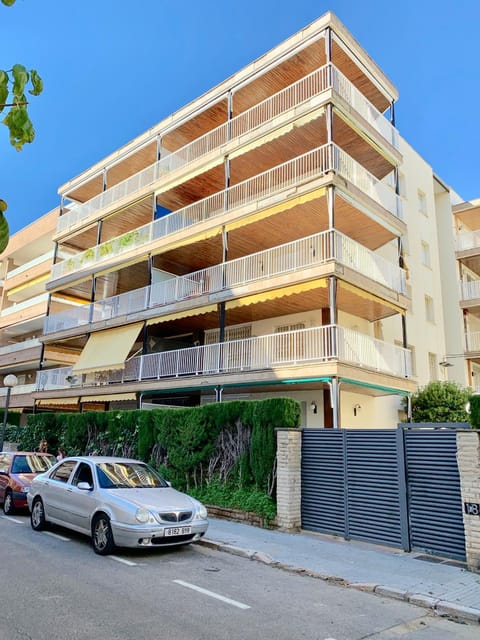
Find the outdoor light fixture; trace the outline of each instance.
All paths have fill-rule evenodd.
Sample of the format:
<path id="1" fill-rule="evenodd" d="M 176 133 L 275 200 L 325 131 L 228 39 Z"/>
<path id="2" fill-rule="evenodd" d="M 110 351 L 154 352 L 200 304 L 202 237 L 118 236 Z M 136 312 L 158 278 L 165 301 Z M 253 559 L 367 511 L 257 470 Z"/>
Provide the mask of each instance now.
<path id="1" fill-rule="evenodd" d="M 448 357 L 444 356 L 446 357 L 439 362 L 439 366 L 446 368 L 448 367 L 452 367 L 454 365 L 446 359 Z"/>
<path id="2" fill-rule="evenodd" d="M 465 356 L 463 352 L 459 354 L 446 354 L 439 363 L 439 367 L 440 366 L 445 368 L 454 366 L 454 364 L 448 361 L 454 358 L 462 358 L 462 360 Z"/>
<path id="3" fill-rule="evenodd" d="M 18 381 L 17 377 L 13 374 L 9 374 L 4 377 L 3 386 L 7 388 L 6 400 L 5 405 L 2 429 L 0 439 L 0 453 L 3 449 L 4 441 L 7 421 L 9 404 L 10 399 L 11 389 L 17 385 Z"/>
<path id="4" fill-rule="evenodd" d="M 312 413 L 317 414 L 318 407 L 316 402 L 312 400 L 310 404 L 310 406 Z"/>
<path id="5" fill-rule="evenodd" d="M 361 408 L 361 405 L 359 404 L 355 404 L 353 408 L 353 414 L 356 418 L 357 414 Z"/>

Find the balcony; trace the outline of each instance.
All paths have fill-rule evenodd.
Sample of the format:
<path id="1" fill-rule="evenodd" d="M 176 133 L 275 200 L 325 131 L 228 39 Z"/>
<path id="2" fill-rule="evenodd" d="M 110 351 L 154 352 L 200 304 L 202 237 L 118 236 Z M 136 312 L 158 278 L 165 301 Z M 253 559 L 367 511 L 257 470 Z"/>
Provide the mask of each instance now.
<path id="1" fill-rule="evenodd" d="M 404 270 L 338 231 L 323 232 L 264 251 L 165 281 L 46 317 L 44 327 L 44 335 L 136 313 L 188 300 L 195 304 L 195 296 L 225 293 L 222 299 L 232 298 L 237 288 L 252 283 L 265 281 L 285 274 L 289 274 L 334 261 L 399 294 L 406 295 L 406 278 Z"/>
<path id="2" fill-rule="evenodd" d="M 76 375 L 72 374 L 72 367 L 37 371 L 36 390 L 42 391 L 160 380 L 182 376 L 193 376 L 200 385 L 199 376 L 217 374 L 221 375 L 270 370 L 273 378 L 279 380 L 275 372 L 280 369 L 335 362 L 351 365 L 375 372 L 405 378 L 412 376 L 411 355 L 409 350 L 386 343 L 356 331 L 333 325 L 324 326 L 251 338 L 138 356 L 127 361 L 123 370 Z"/>
<path id="3" fill-rule="evenodd" d="M 58 218 L 57 227 L 57 234 L 64 234 L 79 228 L 97 219 L 101 211 L 105 209 L 114 210 L 114 204 L 128 197 L 132 199 L 149 187 L 152 192 L 161 180 L 172 173 L 213 152 L 228 144 L 249 139 L 250 134 L 259 132 L 263 135 L 273 128 L 277 119 L 282 115 L 283 121 L 290 115 L 297 117 L 304 111 L 315 107 L 321 103 L 320 97 L 328 90 L 333 91 L 345 101 L 376 133 L 386 144 L 399 151 L 399 136 L 397 131 L 388 121 L 340 71 L 332 65 L 326 65 L 260 103 L 243 112 L 234 118 L 173 152 L 162 149 L 163 158 L 125 180 L 106 190 L 84 203 L 75 205 L 67 212 Z M 222 148 L 222 156 L 229 152 Z"/>
<path id="4" fill-rule="evenodd" d="M 480 300 L 480 279 L 474 280 L 466 281 L 464 280 L 460 282 L 461 300 L 464 301 Z"/>
<path id="5" fill-rule="evenodd" d="M 457 252 L 470 251 L 476 249 L 480 251 L 480 229 L 471 231 L 459 232 L 456 237 L 456 241 L 455 243 Z"/>
<path id="6" fill-rule="evenodd" d="M 154 242 L 156 247 L 161 239 L 208 221 L 213 221 L 221 215 L 231 214 L 230 219 L 235 219 L 235 211 L 242 209 L 243 216 L 245 207 L 253 205 L 255 212 L 263 207 L 260 201 L 276 196 L 286 190 L 303 184 L 332 172 L 347 181 L 399 220 L 403 220 L 402 201 L 388 185 L 378 180 L 335 144 L 327 144 L 245 181 L 185 207 L 109 241 L 97 245 L 52 266 L 51 280 L 47 288 L 54 288 L 56 280 L 72 274 L 76 278 L 82 272 L 112 261 L 139 248 L 145 254 Z"/>

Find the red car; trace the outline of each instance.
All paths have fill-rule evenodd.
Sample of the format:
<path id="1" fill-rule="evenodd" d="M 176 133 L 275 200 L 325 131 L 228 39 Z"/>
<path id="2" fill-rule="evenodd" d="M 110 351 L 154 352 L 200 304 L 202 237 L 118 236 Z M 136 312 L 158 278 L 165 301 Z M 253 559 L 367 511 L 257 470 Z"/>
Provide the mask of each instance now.
<path id="1" fill-rule="evenodd" d="M 32 480 L 37 475 L 46 471 L 56 463 L 56 458 L 52 455 L 47 453 L 27 452 L 0 452 L 0 503 L 3 503 L 3 510 L 6 515 L 12 515 L 16 509 L 24 509 L 28 508 L 26 497 Z"/>

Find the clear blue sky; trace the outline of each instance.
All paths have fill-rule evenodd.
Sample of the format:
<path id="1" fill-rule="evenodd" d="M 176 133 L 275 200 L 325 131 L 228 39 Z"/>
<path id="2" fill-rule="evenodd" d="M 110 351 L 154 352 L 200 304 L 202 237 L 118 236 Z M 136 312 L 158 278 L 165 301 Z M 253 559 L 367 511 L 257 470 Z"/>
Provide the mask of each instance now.
<path id="1" fill-rule="evenodd" d="M 396 108 L 397 125 L 403 137 L 433 166 L 435 172 L 465 199 L 480 198 L 479 160 L 480 136 L 478 123 L 480 96 L 480 2 L 476 0 L 401 0 L 395 3 L 376 0 L 244 0 L 235 3 L 216 0 L 80 0 L 19 0 L 11 9 L 0 5 L 0 68 L 10 68 L 16 61 L 37 69 L 46 83 L 43 95 L 32 99 L 30 111 L 37 134 L 36 140 L 19 152 L 9 145 L 7 128 L 0 126 L 0 196 L 9 202 L 7 216 L 13 233 L 59 204 L 59 186 L 232 74 L 327 11 L 332 10 L 399 89 L 400 98 Z"/>

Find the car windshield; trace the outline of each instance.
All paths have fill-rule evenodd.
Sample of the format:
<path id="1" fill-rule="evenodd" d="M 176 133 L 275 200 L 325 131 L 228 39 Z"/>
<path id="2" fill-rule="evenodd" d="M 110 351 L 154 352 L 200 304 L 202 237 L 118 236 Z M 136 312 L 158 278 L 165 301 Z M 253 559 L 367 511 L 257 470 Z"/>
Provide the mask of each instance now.
<path id="1" fill-rule="evenodd" d="M 168 487 L 168 483 L 150 467 L 142 463 L 124 462 L 105 462 L 97 464 L 97 472 L 99 484 L 101 488 L 115 489 L 118 488 L 159 488 Z"/>
<path id="2" fill-rule="evenodd" d="M 56 461 L 54 456 L 29 454 L 16 455 L 13 461 L 11 471 L 13 473 L 41 473 L 46 471 L 53 466 Z"/>

